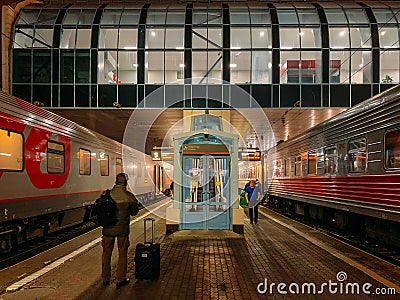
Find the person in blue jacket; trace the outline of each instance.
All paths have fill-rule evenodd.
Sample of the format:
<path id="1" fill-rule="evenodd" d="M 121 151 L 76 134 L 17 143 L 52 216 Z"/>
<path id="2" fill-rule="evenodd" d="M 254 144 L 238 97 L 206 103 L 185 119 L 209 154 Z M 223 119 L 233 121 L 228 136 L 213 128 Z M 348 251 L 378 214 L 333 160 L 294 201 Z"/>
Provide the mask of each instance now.
<path id="1" fill-rule="evenodd" d="M 248 204 L 249 210 L 250 224 L 253 224 L 253 220 L 255 225 L 256 223 L 257 225 L 258 217 L 258 205 L 261 198 L 261 194 L 259 189 L 256 185 L 256 181 L 255 180 L 251 180 L 249 185 L 245 190 L 245 196 Z"/>

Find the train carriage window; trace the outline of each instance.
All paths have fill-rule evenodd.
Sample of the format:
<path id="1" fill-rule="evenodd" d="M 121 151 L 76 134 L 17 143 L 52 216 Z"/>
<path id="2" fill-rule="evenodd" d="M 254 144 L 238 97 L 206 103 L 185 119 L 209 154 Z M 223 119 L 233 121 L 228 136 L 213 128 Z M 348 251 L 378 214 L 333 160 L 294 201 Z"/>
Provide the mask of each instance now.
<path id="1" fill-rule="evenodd" d="M 349 141 L 348 154 L 349 168 L 349 172 L 358 173 L 365 172 L 367 159 L 366 158 L 366 140 L 367 139 L 363 138 L 361 139 L 353 140 Z"/>
<path id="2" fill-rule="evenodd" d="M 295 176 L 301 176 L 302 170 L 302 166 L 301 161 L 302 163 L 302 156 L 300 155 L 295 157 Z"/>
<path id="3" fill-rule="evenodd" d="M 23 135 L 19 133 L 13 132 L 8 130 L 0 129 L 0 170 L 7 171 L 19 171 L 23 170 Z"/>
<path id="4" fill-rule="evenodd" d="M 79 151 L 79 174 L 82 175 L 91 175 L 91 153 L 89 150 L 81 149 Z"/>
<path id="5" fill-rule="evenodd" d="M 109 176 L 109 155 L 101 154 L 100 155 L 100 168 L 101 176 Z"/>
<path id="6" fill-rule="evenodd" d="M 311 175 L 316 175 L 317 173 L 317 156 L 314 152 L 313 154 L 308 154 L 308 174 Z"/>
<path id="7" fill-rule="evenodd" d="M 385 164 L 386 168 L 391 169 L 400 169 L 400 130 L 394 130 L 396 131 L 387 132 L 385 135 Z"/>
<path id="8" fill-rule="evenodd" d="M 337 151 L 336 147 L 332 147 L 330 148 L 326 148 L 325 151 L 325 169 L 324 173 L 327 174 L 335 174 L 337 173 L 337 169 L 338 161 Z"/>
<path id="9" fill-rule="evenodd" d="M 116 158 L 116 174 L 122 173 L 123 172 L 122 163 L 122 159 L 120 158 Z"/>
<path id="10" fill-rule="evenodd" d="M 52 141 L 48 141 L 47 146 L 47 172 L 51 174 L 63 174 L 65 171 L 65 148 L 64 144 Z"/>
<path id="11" fill-rule="evenodd" d="M 292 159 L 289 158 L 285 159 L 285 172 L 284 176 L 290 176 L 291 174 L 290 175 L 291 171 L 291 160 Z"/>
<path id="12" fill-rule="evenodd" d="M 282 159 L 281 161 L 280 159 L 276 161 L 275 174 L 275 176 L 280 177 L 282 176 L 282 171 L 281 173 L 282 165 Z M 256 173 L 254 177 L 258 176 L 256 175 Z"/>

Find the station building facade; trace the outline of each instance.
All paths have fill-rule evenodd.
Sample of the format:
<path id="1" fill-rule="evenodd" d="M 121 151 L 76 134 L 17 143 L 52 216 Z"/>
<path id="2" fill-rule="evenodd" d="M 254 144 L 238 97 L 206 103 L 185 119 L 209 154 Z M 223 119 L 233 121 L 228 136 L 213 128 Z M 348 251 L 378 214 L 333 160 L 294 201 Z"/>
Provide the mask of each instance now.
<path id="1" fill-rule="evenodd" d="M 104 108 L 118 106 L 125 108 L 144 107 L 158 108 L 169 107 L 178 99 L 186 99 L 172 106 L 190 109 L 229 108 L 230 99 L 236 95 L 231 92 L 231 84 L 241 87 L 264 108 L 292 107 L 296 104 L 305 107 L 350 107 L 398 83 L 400 79 L 400 46 L 399 42 L 400 2 L 355 2 L 347 3 L 329 1 L 293 3 L 246 2 L 165 4 L 161 2 L 141 5 L 95 4 L 32 5 L 21 9 L 12 27 L 10 51 L 10 87 L 12 95 L 53 108 Z M 251 100 L 242 98 L 240 102 L 242 107 L 251 107 Z M 158 96 L 148 101 L 141 101 L 156 90 Z M 223 104 L 211 98 L 225 99 Z"/>

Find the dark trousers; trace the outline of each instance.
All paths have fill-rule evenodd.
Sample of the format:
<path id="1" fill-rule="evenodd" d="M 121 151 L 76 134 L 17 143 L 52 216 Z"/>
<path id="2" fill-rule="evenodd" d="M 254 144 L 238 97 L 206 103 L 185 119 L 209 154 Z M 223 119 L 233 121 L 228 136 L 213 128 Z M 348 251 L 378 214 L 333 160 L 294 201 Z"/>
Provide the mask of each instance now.
<path id="1" fill-rule="evenodd" d="M 254 223 L 257 223 L 258 219 L 258 205 L 254 206 L 256 207 L 250 208 L 249 209 L 249 213 L 250 221 L 252 224 L 254 220 Z"/>
<path id="2" fill-rule="evenodd" d="M 115 240 L 116 238 L 117 240 L 119 256 L 117 268 L 117 272 L 116 276 L 117 278 L 117 282 L 121 282 L 126 279 L 127 267 L 127 253 L 129 245 L 130 245 L 129 240 L 129 236 L 121 237 L 113 237 L 103 236 L 102 239 L 103 254 L 102 255 L 102 275 L 103 281 L 109 281 L 111 276 L 111 258 L 114 246 Z"/>

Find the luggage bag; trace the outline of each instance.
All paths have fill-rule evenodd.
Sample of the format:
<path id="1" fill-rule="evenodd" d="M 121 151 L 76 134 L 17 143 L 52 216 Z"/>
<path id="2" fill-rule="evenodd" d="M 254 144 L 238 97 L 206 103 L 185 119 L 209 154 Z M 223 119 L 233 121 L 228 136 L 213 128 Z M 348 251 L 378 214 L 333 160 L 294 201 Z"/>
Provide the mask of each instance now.
<path id="1" fill-rule="evenodd" d="M 151 218 L 144 218 L 144 243 L 140 243 L 136 245 L 136 250 L 134 259 L 135 265 L 135 278 L 139 280 L 149 279 L 150 280 L 155 280 L 159 279 L 160 273 L 160 244 L 154 244 L 155 226 L 155 219 Z M 146 238 L 146 226 L 147 222 L 152 222 L 152 237 L 151 242 L 148 242 Z"/>

